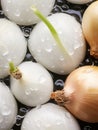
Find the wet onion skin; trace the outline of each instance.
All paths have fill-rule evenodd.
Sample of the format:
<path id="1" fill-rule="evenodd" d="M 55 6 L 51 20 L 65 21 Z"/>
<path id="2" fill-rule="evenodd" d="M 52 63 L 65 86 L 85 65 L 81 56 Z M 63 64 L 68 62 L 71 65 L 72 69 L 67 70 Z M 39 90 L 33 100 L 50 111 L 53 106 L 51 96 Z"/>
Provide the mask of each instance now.
<path id="1" fill-rule="evenodd" d="M 52 103 L 48 103 L 46 104 L 45 104 L 38 108 L 38 107 L 34 109 L 30 109 L 32 110 L 28 112 L 25 117 L 22 124 L 21 129 L 22 130 L 74 130 L 72 129 L 76 130 L 80 130 L 80 128 L 75 118 L 66 110 L 64 108 Z"/>
<path id="2" fill-rule="evenodd" d="M 25 0 L 1 0 L 1 3 L 2 9 L 4 12 L 5 16 L 9 18 L 12 21 L 19 25 L 23 25 L 27 26 L 35 24 L 39 22 L 40 21 L 33 13 L 31 9 L 31 7 L 32 5 L 36 7 L 46 16 L 48 16 L 53 8 L 55 1 L 56 0 L 47 0 L 49 1 L 43 0 L 27 0 L 29 1 Z"/>
<path id="3" fill-rule="evenodd" d="M 57 92 L 52 93 L 51 98 L 56 100 L 58 104 L 63 106 L 69 110 L 75 117 L 83 121 L 90 122 L 90 123 L 94 123 L 98 122 L 98 97 L 97 99 L 98 93 L 98 67 L 94 66 L 83 66 L 85 67 L 81 67 L 75 70 L 70 74 L 66 80 L 64 87 L 64 89 L 60 91 L 55 91 Z"/>

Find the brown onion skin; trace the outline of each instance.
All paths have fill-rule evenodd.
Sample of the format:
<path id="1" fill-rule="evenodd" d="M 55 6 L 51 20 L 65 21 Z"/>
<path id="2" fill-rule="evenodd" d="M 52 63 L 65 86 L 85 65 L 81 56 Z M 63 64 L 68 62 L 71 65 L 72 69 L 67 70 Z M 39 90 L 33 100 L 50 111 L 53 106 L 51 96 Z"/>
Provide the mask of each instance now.
<path id="1" fill-rule="evenodd" d="M 51 94 L 51 98 L 55 100 L 58 104 L 63 106 L 69 110 L 75 117 L 83 121 L 87 122 L 94 123 L 98 122 L 98 67 L 94 66 L 83 66 L 85 67 L 81 67 L 75 70 L 70 74 L 66 80 L 63 90 L 54 92 Z"/>
<path id="2" fill-rule="evenodd" d="M 82 27 L 84 35 L 87 41 L 90 46 L 90 55 L 94 56 L 97 60 L 98 58 L 98 1 L 94 2 L 85 10 L 85 11 L 83 15 L 82 23 Z"/>

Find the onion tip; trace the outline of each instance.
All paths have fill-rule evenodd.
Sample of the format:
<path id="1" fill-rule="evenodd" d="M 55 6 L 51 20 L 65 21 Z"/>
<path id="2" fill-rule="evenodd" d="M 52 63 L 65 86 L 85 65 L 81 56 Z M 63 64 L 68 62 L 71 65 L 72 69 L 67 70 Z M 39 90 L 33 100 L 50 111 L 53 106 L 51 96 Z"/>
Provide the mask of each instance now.
<path id="1" fill-rule="evenodd" d="M 16 79 L 21 79 L 22 78 L 22 74 L 19 69 L 15 66 L 13 62 L 10 62 L 9 65 L 9 69 L 11 77 L 12 76 Z"/>

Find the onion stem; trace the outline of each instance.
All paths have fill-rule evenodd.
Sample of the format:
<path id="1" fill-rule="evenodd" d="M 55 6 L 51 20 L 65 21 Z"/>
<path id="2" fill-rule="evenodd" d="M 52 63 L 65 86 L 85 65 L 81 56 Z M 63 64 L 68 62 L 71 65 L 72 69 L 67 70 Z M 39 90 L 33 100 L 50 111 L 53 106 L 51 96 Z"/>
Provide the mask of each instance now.
<path id="1" fill-rule="evenodd" d="M 66 97 L 64 93 L 64 90 L 59 90 L 55 92 L 52 92 L 51 95 L 51 99 L 54 99 L 60 106 L 64 106 L 64 104 L 70 101 L 69 97 Z"/>
<path id="2" fill-rule="evenodd" d="M 31 8 L 36 15 L 43 21 L 50 31 L 55 40 L 57 44 L 65 54 L 69 55 L 62 43 L 57 32 L 53 26 L 45 16 L 43 16 L 43 15 L 36 7 L 32 6 Z"/>
<path id="3" fill-rule="evenodd" d="M 12 64 L 14 63 L 12 62 L 9 63 L 10 71 L 11 73 L 16 71 L 17 69 L 18 68 L 14 66 L 16 65 Z"/>
<path id="4" fill-rule="evenodd" d="M 16 79 L 21 79 L 22 78 L 22 74 L 19 69 L 15 66 L 13 62 L 10 62 L 9 65 L 9 69 L 11 76 L 12 76 Z"/>

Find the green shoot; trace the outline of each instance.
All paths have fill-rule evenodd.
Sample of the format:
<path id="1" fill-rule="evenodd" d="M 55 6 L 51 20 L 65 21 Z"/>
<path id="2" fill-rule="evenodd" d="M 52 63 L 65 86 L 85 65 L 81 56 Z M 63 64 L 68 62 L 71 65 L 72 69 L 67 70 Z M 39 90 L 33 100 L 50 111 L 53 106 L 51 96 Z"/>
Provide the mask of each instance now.
<path id="1" fill-rule="evenodd" d="M 10 75 L 14 77 L 13 78 L 17 79 L 18 80 L 22 78 L 22 74 L 18 68 L 12 63 L 14 62 L 10 62 L 9 65 L 9 67 Z"/>
<path id="2" fill-rule="evenodd" d="M 32 6 L 31 8 L 36 15 L 44 22 L 50 31 L 55 40 L 57 44 L 61 49 L 64 53 L 65 54 L 69 55 L 68 54 L 66 50 L 65 49 L 65 48 L 62 43 L 57 32 L 53 26 L 45 16 L 44 17 L 42 13 L 41 15 L 41 13 L 36 7 Z"/>
<path id="3" fill-rule="evenodd" d="M 10 62 L 9 64 L 10 72 L 12 73 L 16 71 L 17 71 L 17 67 L 12 63 L 14 62 Z"/>

